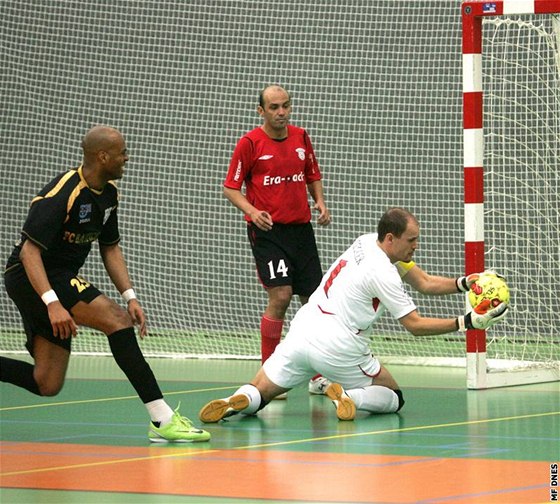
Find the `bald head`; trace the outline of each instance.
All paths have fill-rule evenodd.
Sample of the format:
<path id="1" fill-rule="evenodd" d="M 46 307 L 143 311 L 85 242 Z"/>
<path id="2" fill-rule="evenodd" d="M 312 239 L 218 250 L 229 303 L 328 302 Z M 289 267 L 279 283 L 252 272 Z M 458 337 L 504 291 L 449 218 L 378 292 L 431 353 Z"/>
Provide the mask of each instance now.
<path id="1" fill-rule="evenodd" d="M 107 126 L 99 125 L 90 129 L 84 136 L 82 141 L 83 157 L 83 173 L 89 186 L 93 188 L 101 190 L 107 182 L 122 178 L 124 171 L 124 167 L 129 158 L 126 144 L 123 136 L 117 129 Z"/>
<path id="2" fill-rule="evenodd" d="M 259 94 L 259 104 L 264 110 L 268 97 L 272 94 L 276 94 L 280 93 L 285 95 L 287 100 L 292 100 L 288 92 L 284 88 L 276 84 L 272 84 L 274 85 L 269 85 L 262 89 Z"/>
<path id="3" fill-rule="evenodd" d="M 120 132 L 114 128 L 102 125 L 98 125 L 90 129 L 83 138 L 82 143 L 82 147 L 85 159 L 96 155 L 101 151 L 109 151 L 111 147 L 124 140 Z"/>

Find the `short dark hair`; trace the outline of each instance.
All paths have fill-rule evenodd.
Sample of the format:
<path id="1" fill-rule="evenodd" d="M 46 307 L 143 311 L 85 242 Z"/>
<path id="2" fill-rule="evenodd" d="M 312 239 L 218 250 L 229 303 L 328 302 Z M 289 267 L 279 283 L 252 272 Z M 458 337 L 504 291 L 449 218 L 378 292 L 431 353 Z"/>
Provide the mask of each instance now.
<path id="1" fill-rule="evenodd" d="M 417 222 L 417 220 L 411 212 L 403 208 L 397 207 L 392 207 L 385 212 L 379 221 L 377 229 L 378 239 L 381 243 L 389 232 L 399 238 L 402 235 L 406 229 L 410 220 Z"/>

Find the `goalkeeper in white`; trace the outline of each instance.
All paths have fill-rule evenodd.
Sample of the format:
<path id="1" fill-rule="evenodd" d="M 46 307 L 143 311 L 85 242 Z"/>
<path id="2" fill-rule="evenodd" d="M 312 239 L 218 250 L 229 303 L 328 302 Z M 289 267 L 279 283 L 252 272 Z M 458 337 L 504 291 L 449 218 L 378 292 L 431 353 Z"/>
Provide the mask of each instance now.
<path id="1" fill-rule="evenodd" d="M 339 420 L 353 420 L 358 409 L 373 413 L 387 413 L 400 411 L 404 403 L 402 391 L 390 373 L 371 353 L 369 343 L 373 325 L 387 309 L 414 336 L 442 334 L 474 328 L 486 329 L 506 316 L 508 306 L 503 303 L 481 314 L 474 311 L 455 318 L 428 318 L 420 315 L 413 301 L 404 288 L 403 280 L 423 294 L 442 295 L 468 291 L 478 274 L 457 278 L 450 278 L 431 275 L 425 272 L 411 260 L 418 244 L 419 226 L 417 219 L 405 209 L 396 207 L 388 210 L 379 221 L 377 232 L 360 236 L 333 264 L 324 276 L 320 285 L 294 318 L 287 335 L 257 373 L 251 383 L 241 386 L 232 396 L 211 401 L 202 408 L 199 415 L 201 421 L 211 424 L 235 413 L 254 414 L 277 395 L 308 381 L 310 377 L 320 373 L 331 381 L 325 393 L 334 402 Z"/>

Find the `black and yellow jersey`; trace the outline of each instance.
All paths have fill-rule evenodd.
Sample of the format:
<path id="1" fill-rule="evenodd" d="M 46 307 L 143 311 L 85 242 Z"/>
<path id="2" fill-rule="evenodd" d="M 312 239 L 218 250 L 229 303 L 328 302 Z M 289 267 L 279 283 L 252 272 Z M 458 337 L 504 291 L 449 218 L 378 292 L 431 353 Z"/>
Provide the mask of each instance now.
<path id="1" fill-rule="evenodd" d="M 98 240 L 100 244 L 109 245 L 118 243 L 120 239 L 117 216 L 118 196 L 116 185 L 110 181 L 101 192 L 90 188 L 82 175 L 82 165 L 56 177 L 44 187 L 32 201 L 19 241 L 16 245 L 7 263 L 6 271 L 20 264 L 19 255 L 24 241 L 30 239 L 42 249 L 42 258 L 46 270 L 61 268 L 77 273 L 84 263 L 91 249 L 92 242 Z"/>

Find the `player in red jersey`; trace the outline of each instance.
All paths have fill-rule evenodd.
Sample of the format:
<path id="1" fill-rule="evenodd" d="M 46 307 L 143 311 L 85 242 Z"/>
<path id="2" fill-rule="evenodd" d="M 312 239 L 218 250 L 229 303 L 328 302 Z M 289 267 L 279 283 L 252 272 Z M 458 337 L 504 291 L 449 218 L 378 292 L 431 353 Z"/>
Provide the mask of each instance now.
<path id="1" fill-rule="evenodd" d="M 330 213 L 325 203 L 320 169 L 309 137 L 305 129 L 289 124 L 292 107 L 291 97 L 285 89 L 277 85 L 266 86 L 260 93 L 257 111 L 263 120 L 263 124 L 244 135 L 236 145 L 224 184 L 224 193 L 230 202 L 245 214 L 248 234 L 259 277 L 268 294 L 268 303 L 261 320 L 261 353 L 263 362 L 270 356 L 280 341 L 286 311 L 293 295 L 298 295 L 302 304 L 306 303 L 309 297 L 321 281 L 322 272 L 311 220 L 311 211 L 308 201 L 308 191 L 314 202 L 313 209 L 319 212 L 318 225 L 328 225 L 331 221 Z M 318 376 L 310 382 L 309 389 L 311 393 L 322 393 L 328 384 L 324 378 Z M 245 194 L 241 191 L 245 184 Z"/>

